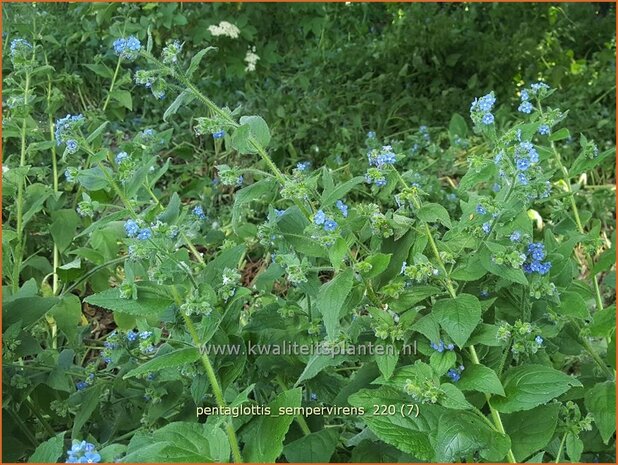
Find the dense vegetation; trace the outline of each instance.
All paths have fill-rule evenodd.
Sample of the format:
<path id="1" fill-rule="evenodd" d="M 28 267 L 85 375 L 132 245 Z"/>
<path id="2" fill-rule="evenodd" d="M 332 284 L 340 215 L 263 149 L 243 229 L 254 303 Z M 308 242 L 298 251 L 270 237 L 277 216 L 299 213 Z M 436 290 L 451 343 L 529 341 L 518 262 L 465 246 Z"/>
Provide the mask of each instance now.
<path id="1" fill-rule="evenodd" d="M 609 4 L 249 4 L 104 3 L 36 4 L 3 5 L 3 460 L 41 462 L 433 462 L 615 462 L 615 8 Z"/>

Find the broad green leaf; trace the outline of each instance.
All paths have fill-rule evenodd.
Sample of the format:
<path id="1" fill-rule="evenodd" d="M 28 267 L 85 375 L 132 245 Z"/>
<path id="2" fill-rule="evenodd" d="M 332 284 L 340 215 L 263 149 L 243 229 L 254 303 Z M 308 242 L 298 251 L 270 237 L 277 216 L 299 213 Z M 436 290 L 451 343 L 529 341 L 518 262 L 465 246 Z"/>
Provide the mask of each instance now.
<path id="1" fill-rule="evenodd" d="M 365 409 L 362 418 L 373 433 L 381 440 L 396 447 L 400 450 L 412 454 L 416 459 L 430 461 L 434 455 L 434 449 L 430 441 L 430 436 L 437 426 L 439 415 L 444 411 L 443 407 L 427 404 L 420 407 L 416 417 L 416 411 L 410 412 L 407 406 L 414 403 L 398 389 L 387 386 L 383 386 L 377 389 L 363 389 L 349 397 L 350 405 Z M 375 405 L 395 406 L 396 413 L 392 415 L 374 415 Z"/>
<path id="2" fill-rule="evenodd" d="M 345 357 L 339 356 L 334 357 L 329 355 L 314 354 L 309 360 L 299 378 L 296 382 L 294 386 L 295 387 L 299 386 L 302 382 L 313 378 L 323 370 L 328 367 L 337 366 L 345 361 Z"/>
<path id="3" fill-rule="evenodd" d="M 522 270 L 513 268 L 505 264 L 500 265 L 495 263 L 493 259 L 493 254 L 497 251 L 504 252 L 506 248 L 498 244 L 486 244 L 486 246 L 482 248 L 479 254 L 481 264 L 488 272 L 512 282 L 524 285 L 528 285 L 527 279 Z M 494 250 L 489 250 L 490 245 Z"/>
<path id="4" fill-rule="evenodd" d="M 356 186 L 363 183 L 366 179 L 362 176 L 358 176 L 347 181 L 334 187 L 330 192 L 324 192 L 322 196 L 321 203 L 322 206 L 325 207 L 335 203 L 337 200 L 341 199 Z"/>
<path id="5" fill-rule="evenodd" d="M 82 64 L 89 69 L 99 76 L 100 76 L 106 79 L 110 79 L 111 80 L 113 76 L 113 70 L 107 66 L 103 64 Z"/>
<path id="6" fill-rule="evenodd" d="M 122 377 L 125 379 L 172 367 L 179 367 L 185 364 L 192 363 L 200 358 L 200 354 L 198 349 L 191 347 L 176 350 L 154 358 L 142 364 L 136 368 L 131 370 Z"/>
<path id="7" fill-rule="evenodd" d="M 67 432 L 62 432 L 40 444 L 35 450 L 28 460 L 29 463 L 57 463 L 59 458 L 64 454 L 64 437 Z"/>
<path id="8" fill-rule="evenodd" d="M 451 222 L 450 217 L 448 212 L 442 205 L 434 203 L 425 203 L 416 213 L 418 218 L 425 222 L 430 223 L 440 222 L 444 226 L 450 229 L 451 227 Z"/>
<path id="9" fill-rule="evenodd" d="M 202 60 L 207 53 L 211 51 L 216 51 L 217 47 L 210 46 L 201 50 L 195 54 L 192 58 L 189 66 L 186 73 L 186 77 L 190 79 L 193 74 L 198 68 Z"/>
<path id="10" fill-rule="evenodd" d="M 59 299 L 55 297 L 43 297 L 36 296 L 30 297 L 18 298 L 9 302 L 5 302 L 2 307 L 2 319 L 3 329 L 21 320 L 22 322 L 22 327 L 28 326 L 43 317 L 54 305 L 58 303 Z"/>
<path id="11" fill-rule="evenodd" d="M 283 441 L 288 430 L 291 424 L 294 419 L 294 415 L 285 414 L 285 409 L 297 407 L 301 406 L 301 399 L 302 393 L 300 388 L 296 388 L 284 392 L 278 395 L 269 405 L 272 414 L 268 416 L 261 416 L 254 418 L 252 427 L 245 437 L 245 446 L 243 451 L 243 455 L 246 462 L 261 463 L 269 463 L 274 462 L 280 456 L 283 449 Z M 280 409 L 284 409 L 282 413 Z"/>
<path id="12" fill-rule="evenodd" d="M 51 212 L 52 223 L 49 227 L 50 232 L 60 253 L 64 252 L 67 247 L 72 243 L 76 231 L 81 222 L 79 215 L 72 209 L 64 209 Z"/>
<path id="13" fill-rule="evenodd" d="M 388 380 L 392 375 L 399 359 L 399 352 L 394 345 L 384 345 L 384 353 L 375 354 L 375 359 L 379 369 L 384 379 Z"/>
<path id="14" fill-rule="evenodd" d="M 573 432 L 569 432 L 566 437 L 566 442 L 565 440 L 566 448 L 566 452 L 568 456 L 572 462 L 576 463 L 580 462 L 581 457 L 584 447 L 582 440 L 575 434 Z"/>
<path id="15" fill-rule="evenodd" d="M 611 381 L 597 384 L 585 394 L 585 405 L 588 410 L 593 416 L 598 429 L 605 444 L 607 444 L 616 430 L 616 387 L 615 382 Z"/>
<path id="16" fill-rule="evenodd" d="M 166 463 L 201 463 L 228 462 L 230 458 L 230 450 L 229 443 L 225 434 L 219 427 L 195 422 L 173 422 L 151 433 L 139 432 L 130 440 L 127 450 L 127 454 L 121 461 L 129 464 L 138 462 L 147 463 L 161 462 Z"/>
<path id="17" fill-rule="evenodd" d="M 465 294 L 461 294 L 453 299 L 440 300 L 434 303 L 433 314 L 435 319 L 445 331 L 459 347 L 463 347 L 475 328 L 480 323 L 481 317 L 481 308 L 479 300 L 474 295 Z"/>
<path id="18" fill-rule="evenodd" d="M 557 370 L 547 366 L 531 364 L 512 368 L 506 374 L 503 382 L 505 397 L 493 397 L 492 404 L 499 412 L 508 413 L 529 410 L 539 405 L 544 404 L 568 391 L 572 387 L 582 385 L 577 379 Z"/>
<path id="19" fill-rule="evenodd" d="M 454 140 L 456 136 L 463 138 L 467 137 L 468 129 L 466 121 L 464 117 L 457 113 L 454 113 L 451 118 L 448 129 L 451 140 Z"/>
<path id="20" fill-rule="evenodd" d="M 270 131 L 266 122 L 259 116 L 244 116 L 240 118 L 240 126 L 234 130 L 231 139 L 232 147 L 242 154 L 251 154 L 258 153 L 254 143 L 256 143 L 263 148 L 266 148 L 271 138 Z"/>
<path id="21" fill-rule="evenodd" d="M 121 298 L 119 289 L 114 288 L 95 294 L 91 295 L 84 300 L 86 303 L 100 307 L 108 310 L 121 312 L 126 314 L 145 317 L 156 316 L 162 313 L 166 310 L 173 304 L 172 300 L 161 295 L 141 295 L 138 289 L 138 296 L 137 300 Z"/>
<path id="22" fill-rule="evenodd" d="M 590 313 L 583 297 L 578 292 L 572 291 L 565 291 L 560 294 L 560 307 L 557 311 L 562 315 L 576 319 L 585 320 L 590 318 Z"/>
<path id="23" fill-rule="evenodd" d="M 99 383 L 87 388 L 72 395 L 69 399 L 69 406 L 74 407 L 77 412 L 73 424 L 71 435 L 71 439 L 78 439 L 82 437 L 82 429 L 98 406 L 101 400 L 101 395 L 106 386 L 105 384 Z"/>
<path id="24" fill-rule="evenodd" d="M 109 185 L 108 179 L 102 170 L 98 167 L 78 171 L 76 178 L 77 182 L 83 186 L 86 191 L 95 191 L 107 188 Z M 109 176 L 112 176 L 111 170 L 108 168 L 104 168 Z"/>
<path id="25" fill-rule="evenodd" d="M 191 90 L 186 89 L 178 95 L 165 111 L 163 115 L 163 120 L 168 121 L 169 117 L 175 114 L 183 105 L 187 105 L 193 101 L 195 97 Z"/>
<path id="26" fill-rule="evenodd" d="M 339 434 L 334 428 L 328 428 L 302 437 L 286 445 L 283 450 L 283 453 L 289 463 L 329 463 L 339 440 Z"/>
<path id="27" fill-rule="evenodd" d="M 242 208 L 252 201 L 262 201 L 271 198 L 276 191 L 276 181 L 271 178 L 266 178 L 239 190 L 235 193 L 234 200 L 234 205 L 232 209 L 232 221 L 234 229 L 237 230 L 241 223 L 242 213 Z"/>
<path id="28" fill-rule="evenodd" d="M 562 128 L 560 129 L 549 136 L 549 141 L 555 141 L 553 142 L 561 140 L 570 138 L 570 133 L 568 129 L 566 128 Z"/>
<path id="29" fill-rule="evenodd" d="M 462 373 L 458 385 L 459 388 L 464 391 L 476 391 L 491 394 L 496 394 L 501 396 L 505 395 L 504 389 L 496 373 L 491 369 L 483 365 L 477 364 L 469 364 Z"/>
<path id="30" fill-rule="evenodd" d="M 503 415 L 502 419 L 504 427 L 512 442 L 512 451 L 519 462 L 523 461 L 532 454 L 544 448 L 552 438 L 558 422 L 558 415 L 560 407 L 559 402 L 554 404 L 542 405 L 530 410 Z"/>
<path id="31" fill-rule="evenodd" d="M 325 248 L 319 243 L 309 237 L 304 232 L 309 223 L 307 219 L 297 207 L 291 207 L 287 211 L 277 219 L 277 223 L 284 237 L 296 251 L 312 257 L 323 257 L 327 254 Z"/>
<path id="32" fill-rule="evenodd" d="M 455 364 L 457 357 L 454 351 L 445 350 L 447 351 L 439 352 L 435 351 L 431 354 L 429 362 L 430 365 L 438 377 L 447 373 L 449 369 L 453 367 Z"/>
<path id="33" fill-rule="evenodd" d="M 440 388 L 445 395 L 440 399 L 440 404 L 445 407 L 450 409 L 457 410 L 468 410 L 474 408 L 466 399 L 464 395 L 459 388 L 453 384 L 449 383 L 445 383 L 440 386 Z"/>
<path id="34" fill-rule="evenodd" d="M 111 92 L 111 97 L 118 102 L 124 107 L 131 111 L 133 110 L 132 103 L 132 97 L 130 92 L 126 90 L 122 90 L 118 89 Z"/>
<path id="35" fill-rule="evenodd" d="M 464 411 L 449 411 L 440 417 L 434 442 L 435 452 L 434 460 L 438 462 L 461 462 L 468 456 L 478 452 L 487 460 L 499 462 L 505 457 L 510 446 L 509 438 L 496 432 L 475 414 Z"/>
<path id="36" fill-rule="evenodd" d="M 338 335 L 340 314 L 344 303 L 352 288 L 353 280 L 353 271 L 349 269 L 337 275 L 329 282 L 321 286 L 316 303 L 316 307 L 322 316 L 328 337 L 334 340 Z"/>
<path id="37" fill-rule="evenodd" d="M 377 253 L 379 254 L 372 255 L 365 259 L 364 262 L 370 264 L 371 268 L 369 271 L 361 273 L 364 277 L 370 279 L 375 277 L 381 274 L 387 269 L 391 259 L 392 254 L 387 254 Z"/>

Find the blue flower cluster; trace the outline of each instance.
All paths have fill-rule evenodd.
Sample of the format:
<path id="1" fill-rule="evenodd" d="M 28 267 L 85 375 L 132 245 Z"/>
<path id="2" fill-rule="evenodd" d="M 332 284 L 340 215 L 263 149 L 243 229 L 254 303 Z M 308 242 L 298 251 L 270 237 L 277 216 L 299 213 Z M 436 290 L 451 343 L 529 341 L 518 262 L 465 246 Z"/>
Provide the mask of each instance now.
<path id="1" fill-rule="evenodd" d="M 56 121 L 55 137 L 57 145 L 60 145 L 65 142 L 69 153 L 75 153 L 79 147 L 78 143 L 75 139 L 75 137 L 77 130 L 85 121 L 84 116 L 80 114 L 76 115 L 70 115 L 70 114 Z"/>
<path id="2" fill-rule="evenodd" d="M 134 61 L 138 56 L 139 52 L 141 49 L 141 42 L 134 36 L 130 36 L 127 38 L 120 38 L 116 39 L 113 43 L 114 53 L 123 59 L 130 61 Z"/>
<path id="3" fill-rule="evenodd" d="M 528 185 L 529 182 L 528 177 L 523 173 L 529 169 L 533 165 L 539 162 L 539 155 L 533 144 L 528 141 L 523 141 L 515 148 L 514 159 L 516 168 L 519 172 L 517 175 L 517 179 L 521 185 Z"/>
<path id="4" fill-rule="evenodd" d="M 452 382 L 456 382 L 460 380 L 461 376 L 461 372 L 466 368 L 462 365 L 461 365 L 457 368 L 448 370 L 447 375 L 451 380 Z"/>
<path id="5" fill-rule="evenodd" d="M 150 228 L 140 228 L 140 227 L 135 220 L 130 219 L 126 221 L 124 226 L 127 236 L 131 238 L 136 238 L 143 241 L 152 238 L 152 232 Z"/>
<path id="6" fill-rule="evenodd" d="M 324 231 L 331 232 L 335 230 L 338 226 L 336 222 L 332 219 L 327 217 L 323 210 L 318 210 L 314 216 L 313 220 L 314 224 L 323 227 Z"/>
<path id="7" fill-rule="evenodd" d="M 450 344 L 446 344 L 441 340 L 440 339 L 438 343 L 430 342 L 430 347 L 436 351 L 440 353 L 444 352 L 444 350 L 453 351 L 455 346 L 451 342 Z"/>
<path id="8" fill-rule="evenodd" d="M 90 386 L 94 383 L 95 376 L 94 373 L 90 373 L 86 378 L 86 379 L 82 381 L 78 381 L 76 384 L 76 389 L 79 391 L 83 390 Z"/>
<path id="9" fill-rule="evenodd" d="M 202 206 L 198 205 L 194 207 L 192 211 L 193 215 L 194 215 L 201 220 L 206 220 L 207 217 L 206 216 L 203 210 Z"/>
<path id="10" fill-rule="evenodd" d="M 479 121 L 485 125 L 489 125 L 493 124 L 495 119 L 493 114 L 491 112 L 496 101 L 493 91 L 484 96 L 474 100 L 471 105 L 470 112 L 472 118 L 475 122 Z"/>
<path id="11" fill-rule="evenodd" d="M 427 126 L 423 125 L 419 127 L 419 132 L 423 138 L 426 142 L 430 142 L 430 136 L 429 131 Z"/>
<path id="12" fill-rule="evenodd" d="M 225 131 L 223 130 L 219 130 L 217 131 L 212 133 L 213 139 L 221 139 L 224 137 L 225 133 Z"/>
<path id="13" fill-rule="evenodd" d="M 297 163 L 296 168 L 298 171 L 303 172 L 307 171 L 310 169 L 311 165 L 311 163 L 307 161 L 303 162 L 301 162 Z"/>
<path id="14" fill-rule="evenodd" d="M 22 54 L 26 51 L 30 51 L 32 48 L 32 46 L 27 40 L 19 38 L 11 40 L 10 49 L 11 58 L 15 58 L 18 54 Z"/>
<path id="15" fill-rule="evenodd" d="M 130 159 L 130 156 L 127 154 L 128 153 L 123 151 L 118 153 L 115 158 L 115 163 L 118 165 L 122 164 L 124 161 Z"/>
<path id="16" fill-rule="evenodd" d="M 538 133 L 542 135 L 548 135 L 551 133 L 551 129 L 549 125 L 545 124 L 541 124 L 538 129 Z"/>
<path id="17" fill-rule="evenodd" d="M 94 444 L 83 441 L 74 440 L 71 448 L 67 452 L 67 459 L 65 463 L 98 463 L 102 460 L 100 454 L 98 453 Z"/>
<path id="18" fill-rule="evenodd" d="M 339 209 L 345 219 L 348 215 L 348 206 L 341 200 L 337 200 L 336 204 L 336 208 Z"/>
<path id="19" fill-rule="evenodd" d="M 551 268 L 551 261 L 542 262 L 546 257 L 545 249 L 543 244 L 539 242 L 531 242 L 528 247 L 526 260 L 523 265 L 524 272 L 529 274 L 536 273 L 543 275 L 547 274 Z"/>
<path id="20" fill-rule="evenodd" d="M 365 179 L 368 184 L 374 184 L 378 187 L 382 187 L 386 185 L 387 181 L 382 170 L 388 166 L 392 166 L 396 161 L 396 156 L 391 146 L 387 145 L 380 148 L 382 149 L 371 149 L 367 155 L 370 167 L 365 175 Z"/>
<path id="21" fill-rule="evenodd" d="M 517 110 L 523 113 L 529 114 L 533 111 L 534 107 L 530 100 L 531 96 L 538 96 L 543 93 L 549 90 L 550 88 L 548 85 L 542 82 L 532 83 L 528 89 L 523 89 L 520 93 L 520 104 Z M 545 125 L 545 126 L 549 132 L 549 127 Z M 545 132 L 538 131 L 542 134 Z"/>

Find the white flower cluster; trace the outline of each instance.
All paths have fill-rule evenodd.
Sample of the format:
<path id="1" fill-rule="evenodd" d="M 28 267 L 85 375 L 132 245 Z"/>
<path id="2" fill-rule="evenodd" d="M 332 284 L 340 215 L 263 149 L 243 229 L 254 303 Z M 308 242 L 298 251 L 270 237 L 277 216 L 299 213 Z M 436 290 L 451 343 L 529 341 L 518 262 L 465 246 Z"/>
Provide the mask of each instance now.
<path id="1" fill-rule="evenodd" d="M 214 36 L 225 36 L 230 38 L 235 39 L 239 37 L 240 31 L 238 27 L 226 21 L 222 21 L 217 25 L 212 25 L 208 27 L 209 32 Z"/>
<path id="2" fill-rule="evenodd" d="M 255 71 L 257 61 L 261 58 L 254 52 L 256 51 L 256 47 L 255 46 L 251 47 L 250 47 L 245 56 L 244 60 L 247 64 L 244 70 L 250 72 Z"/>

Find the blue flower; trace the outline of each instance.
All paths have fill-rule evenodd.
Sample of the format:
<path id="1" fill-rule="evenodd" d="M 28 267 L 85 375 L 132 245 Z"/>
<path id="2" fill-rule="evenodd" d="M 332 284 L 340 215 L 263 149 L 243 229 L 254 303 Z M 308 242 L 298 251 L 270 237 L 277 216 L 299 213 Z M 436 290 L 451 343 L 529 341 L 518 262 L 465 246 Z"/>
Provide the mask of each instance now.
<path id="1" fill-rule="evenodd" d="M 145 340 L 151 337 L 154 334 L 150 331 L 143 331 L 139 333 L 139 335 L 140 339 Z"/>
<path id="2" fill-rule="evenodd" d="M 387 182 L 386 178 L 379 178 L 374 180 L 374 184 L 378 187 L 382 187 L 386 185 L 387 183 Z"/>
<path id="3" fill-rule="evenodd" d="M 128 333 L 127 331 L 126 337 L 129 342 L 133 342 L 133 341 L 137 340 L 138 334 L 133 331 L 129 331 Z"/>
<path id="4" fill-rule="evenodd" d="M 537 82 L 539 83 L 534 83 L 530 85 L 531 90 L 535 93 L 535 94 L 540 92 L 542 90 L 548 90 L 551 88 L 546 83 L 542 82 Z"/>
<path id="5" fill-rule="evenodd" d="M 88 387 L 90 385 L 86 382 L 84 381 L 80 381 L 76 383 L 76 388 L 79 392 L 80 391 Z"/>
<path id="6" fill-rule="evenodd" d="M 516 166 L 518 170 L 523 171 L 527 171 L 530 166 L 530 161 L 527 157 L 524 157 L 516 159 Z"/>
<path id="7" fill-rule="evenodd" d="M 485 234 L 489 234 L 491 230 L 491 223 L 487 222 L 486 222 L 482 224 L 482 229 Z"/>
<path id="8" fill-rule="evenodd" d="M 400 274 L 403 275 L 405 273 L 407 265 L 407 263 L 405 260 L 402 264 L 401 271 L 400 269 Z"/>
<path id="9" fill-rule="evenodd" d="M 224 130 L 220 130 L 213 133 L 212 134 L 213 138 L 216 139 L 220 139 L 224 137 L 225 133 L 225 131 Z"/>
<path id="10" fill-rule="evenodd" d="M 544 340 L 540 335 L 538 335 L 535 337 L 535 341 L 539 346 L 543 344 Z"/>
<path id="11" fill-rule="evenodd" d="M 447 376 L 454 382 L 456 382 L 460 380 L 461 376 L 460 372 L 455 369 L 449 369 L 447 373 Z"/>
<path id="12" fill-rule="evenodd" d="M 328 232 L 332 232 L 333 231 L 337 228 L 337 224 L 334 220 L 330 219 L 326 219 L 324 223 L 324 230 Z"/>
<path id="13" fill-rule="evenodd" d="M 481 215 L 485 215 L 487 213 L 486 209 L 481 205 L 483 204 L 478 204 L 476 207 L 476 212 Z"/>
<path id="14" fill-rule="evenodd" d="M 430 347 L 436 351 L 441 353 L 446 349 L 442 340 L 441 340 L 437 343 L 430 342 Z"/>
<path id="15" fill-rule="evenodd" d="M 348 215 L 348 206 L 341 200 L 337 200 L 336 205 L 336 206 L 340 211 L 342 213 L 343 217 L 347 217 Z"/>
<path id="16" fill-rule="evenodd" d="M 10 53 L 13 58 L 17 54 L 20 49 L 32 49 L 32 45 L 27 41 L 24 39 L 18 38 L 11 40 L 10 49 Z"/>
<path id="17" fill-rule="evenodd" d="M 315 392 L 311 392 L 310 397 L 311 401 L 317 401 L 318 397 L 316 393 Z"/>
<path id="18" fill-rule="evenodd" d="M 317 225 L 322 225 L 324 224 L 326 220 L 326 216 L 324 212 L 322 210 L 318 210 L 314 216 L 313 222 Z"/>
<path id="19" fill-rule="evenodd" d="M 492 187 L 493 192 L 499 192 L 501 188 L 501 185 L 498 183 L 494 183 Z"/>
<path id="20" fill-rule="evenodd" d="M 530 162 L 533 163 L 538 163 L 539 161 L 539 155 L 536 149 L 532 148 L 529 152 L 528 155 L 529 153 Z"/>
<path id="21" fill-rule="evenodd" d="M 542 135 L 549 135 L 551 131 L 551 130 L 550 126 L 546 124 L 542 124 L 538 129 L 538 133 Z"/>
<path id="22" fill-rule="evenodd" d="M 77 140 L 71 139 L 66 142 L 67 151 L 71 154 L 72 154 L 76 153 L 79 147 Z"/>
<path id="23" fill-rule="evenodd" d="M 532 258 L 532 259 L 537 260 L 542 260 L 546 257 L 545 256 L 544 244 L 539 242 L 533 242 L 529 244 L 528 248 L 528 252 Z"/>
<path id="24" fill-rule="evenodd" d="M 520 184 L 525 186 L 528 185 L 529 182 L 527 177 L 524 173 L 520 173 L 517 175 L 517 179 Z"/>
<path id="25" fill-rule="evenodd" d="M 520 97 L 522 102 L 530 100 L 529 99 L 529 95 L 528 90 L 524 89 L 523 89 L 520 94 Z"/>
<path id="26" fill-rule="evenodd" d="M 486 112 L 490 112 L 493 107 L 496 101 L 496 99 L 492 92 L 482 97 L 478 100 L 478 107 L 481 111 Z"/>
<path id="27" fill-rule="evenodd" d="M 533 109 L 533 105 L 528 101 L 523 101 L 518 108 L 519 111 L 526 114 L 530 114 L 531 113 Z"/>
<path id="28" fill-rule="evenodd" d="M 486 125 L 490 125 L 493 124 L 495 119 L 492 113 L 485 113 L 482 118 L 482 123 Z"/>
<path id="29" fill-rule="evenodd" d="M 373 131 L 369 131 L 367 134 L 367 138 L 371 139 L 375 139 L 376 137 L 376 133 Z"/>
<path id="30" fill-rule="evenodd" d="M 130 158 L 128 154 L 126 154 L 128 153 L 123 151 L 118 153 L 115 158 L 115 162 L 118 166 L 119 165 L 126 160 L 127 160 Z"/>
<path id="31" fill-rule="evenodd" d="M 117 55 L 121 58 L 131 61 L 135 60 L 137 57 L 141 48 L 141 43 L 136 37 L 132 36 L 126 38 L 120 38 L 115 40 L 112 45 L 115 53 Z"/>
<path id="32" fill-rule="evenodd" d="M 139 226 L 136 221 L 130 219 L 126 221 L 124 226 L 126 233 L 128 237 L 134 237 L 138 234 L 140 229 Z"/>
<path id="33" fill-rule="evenodd" d="M 137 235 L 137 239 L 144 241 L 150 239 L 152 236 L 152 231 L 149 229 L 151 228 L 142 228 Z"/>
<path id="34" fill-rule="evenodd" d="M 513 242 L 517 242 L 519 241 L 521 237 L 521 233 L 520 232 L 516 230 L 510 236 L 510 240 Z"/>
<path id="35" fill-rule="evenodd" d="M 482 289 L 479 294 L 481 298 L 485 299 L 489 297 L 490 294 L 488 290 L 486 289 Z"/>
<path id="36" fill-rule="evenodd" d="M 311 165 L 311 163 L 307 161 L 305 162 L 299 162 L 296 167 L 298 171 L 305 172 L 303 171 L 308 171 Z"/>
<path id="37" fill-rule="evenodd" d="M 207 218 L 203 210 L 202 206 L 198 205 L 196 205 L 193 209 L 192 211 L 193 215 L 197 216 L 199 219 L 204 220 Z"/>
<path id="38" fill-rule="evenodd" d="M 92 444 L 85 441 L 81 441 L 74 440 L 71 448 L 67 452 L 67 458 L 66 463 L 98 463 L 102 460 L 100 454 L 96 451 L 96 447 Z"/>
<path id="39" fill-rule="evenodd" d="M 282 216 L 285 212 L 285 210 L 274 209 L 275 215 L 278 217 Z"/>

